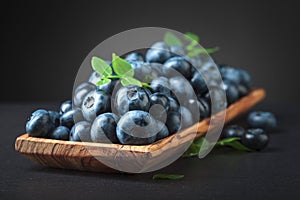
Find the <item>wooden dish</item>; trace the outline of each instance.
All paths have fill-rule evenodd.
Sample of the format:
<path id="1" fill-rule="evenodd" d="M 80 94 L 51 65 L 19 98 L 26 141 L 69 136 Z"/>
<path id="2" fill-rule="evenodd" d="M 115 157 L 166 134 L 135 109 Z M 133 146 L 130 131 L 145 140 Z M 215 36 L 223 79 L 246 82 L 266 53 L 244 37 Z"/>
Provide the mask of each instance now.
<path id="1" fill-rule="evenodd" d="M 197 132 L 196 137 L 203 136 L 209 129 L 213 129 L 215 125 L 210 125 L 211 118 L 207 118 L 189 128 L 188 128 L 177 134 L 168 137 L 149 145 L 130 145 L 112 144 L 79 142 L 65 141 L 41 138 L 31 137 L 27 134 L 24 134 L 16 138 L 15 145 L 15 150 L 32 160 L 49 167 L 80 170 L 88 171 L 107 172 L 117 172 L 117 171 L 100 162 L 96 157 L 103 159 L 107 158 L 126 159 L 135 166 L 147 161 L 151 158 L 163 156 L 165 152 L 175 150 L 181 145 L 194 139 L 195 134 L 191 134 L 191 130 L 197 126 Z M 248 95 L 231 105 L 225 110 L 226 114 L 225 121 L 226 123 L 251 108 L 265 97 L 265 91 L 262 89 L 253 89 Z M 149 162 L 150 166 L 156 164 Z M 169 144 L 167 149 L 165 144 Z M 139 162 L 135 163 L 138 158 Z"/>

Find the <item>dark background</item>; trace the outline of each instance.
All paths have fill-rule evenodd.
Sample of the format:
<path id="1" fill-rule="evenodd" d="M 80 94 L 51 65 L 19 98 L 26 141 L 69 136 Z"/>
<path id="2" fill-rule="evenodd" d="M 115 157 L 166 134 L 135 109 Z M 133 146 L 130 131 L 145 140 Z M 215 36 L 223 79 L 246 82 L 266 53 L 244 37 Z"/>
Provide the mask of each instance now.
<path id="1" fill-rule="evenodd" d="M 188 31 L 196 33 L 200 36 L 200 43 L 205 47 L 221 46 L 221 51 L 214 54 L 216 62 L 228 64 L 244 68 L 254 76 L 255 85 L 266 88 L 269 98 L 273 101 L 300 101 L 300 95 L 297 91 L 300 86 L 296 83 L 298 76 L 299 68 L 297 59 L 299 50 L 299 18 L 297 2 L 288 0 L 269 3 L 258 1 L 191 1 L 167 2 L 150 0 L 152 1 L 113 1 L 109 2 L 99 1 L 64 1 L 64 3 L 49 1 L 10 1 L 9 5 L 1 5 L 1 94 L 0 101 L 61 101 L 71 97 L 73 84 L 78 69 L 85 56 L 100 42 L 113 35 L 132 28 L 150 26 L 170 28 L 184 33 Z"/>

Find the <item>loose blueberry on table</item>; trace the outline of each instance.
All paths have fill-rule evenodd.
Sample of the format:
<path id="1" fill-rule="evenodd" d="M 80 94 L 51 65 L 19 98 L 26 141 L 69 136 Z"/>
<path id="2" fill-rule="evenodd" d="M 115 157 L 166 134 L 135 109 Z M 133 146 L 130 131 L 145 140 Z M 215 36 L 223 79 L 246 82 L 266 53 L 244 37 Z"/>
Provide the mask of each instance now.
<path id="1" fill-rule="evenodd" d="M 201 55 L 201 51 L 191 44 L 186 47 L 176 44 L 172 44 L 168 41 L 155 43 L 144 53 L 136 51 L 129 54 L 124 59 L 114 54 L 111 62 L 103 60 L 97 57 L 92 58 L 91 65 L 94 70 L 87 81 L 78 85 L 74 91 L 73 100 L 62 101 L 58 112 L 39 109 L 33 112 L 26 124 L 26 131 L 30 136 L 62 140 L 90 142 L 115 143 L 133 145 L 143 145 L 150 144 L 167 137 L 196 123 L 192 116 L 196 109 L 200 115 L 200 121 L 211 116 L 211 99 L 217 102 L 216 110 L 221 111 L 249 93 L 253 85 L 251 76 L 246 70 L 226 65 L 219 65 L 221 78 L 216 71 L 212 69 L 212 61 L 204 60 Z M 267 146 L 270 137 L 266 132 L 274 129 L 277 123 L 273 114 L 268 112 L 253 112 L 248 116 L 249 129 L 245 129 L 237 125 L 231 126 L 224 129 L 219 142 L 223 145 L 238 141 L 240 145 L 244 145 L 243 149 L 261 150 Z M 214 49 L 206 49 L 212 53 Z M 208 87 L 213 88 L 209 93 Z M 224 80 L 220 82 L 220 78 Z"/>

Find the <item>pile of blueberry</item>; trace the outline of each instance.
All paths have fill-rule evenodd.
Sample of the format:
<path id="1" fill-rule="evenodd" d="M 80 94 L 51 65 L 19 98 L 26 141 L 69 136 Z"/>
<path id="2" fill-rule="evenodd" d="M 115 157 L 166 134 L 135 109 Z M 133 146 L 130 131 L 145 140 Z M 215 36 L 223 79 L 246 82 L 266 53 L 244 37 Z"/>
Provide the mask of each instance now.
<path id="1" fill-rule="evenodd" d="M 132 84 L 121 84 L 119 79 L 113 79 L 108 83 L 97 84 L 103 75 L 94 71 L 88 81 L 82 83 L 75 89 L 72 100 L 65 101 L 61 104 L 59 112 L 40 109 L 33 112 L 26 125 L 26 131 L 31 136 L 63 140 L 128 144 L 142 145 L 149 144 L 175 133 L 196 123 L 192 116 L 196 109 L 200 114 L 198 121 L 210 116 L 212 108 L 211 100 L 215 99 L 217 103 L 216 110 L 224 109 L 244 96 L 247 95 L 252 86 L 251 76 L 245 70 L 223 65 L 218 66 L 214 69 L 215 64 L 202 54 L 191 57 L 187 56 L 186 50 L 181 46 L 171 46 L 163 42 L 156 42 L 144 54 L 140 52 L 133 52 L 123 57 L 123 61 L 129 63 L 134 71 L 134 78 L 144 82 L 143 86 Z M 260 138 L 261 131 L 257 129 L 250 129 L 246 132 L 238 127 L 230 127 L 224 132 L 223 137 L 231 137 L 236 136 L 241 137 L 245 144 L 258 141 L 265 140 Z M 260 123 L 257 115 L 249 117 L 249 123 L 254 126 Z M 114 63 L 107 61 L 110 66 Z"/>
<path id="2" fill-rule="evenodd" d="M 222 133 L 221 136 L 222 139 L 233 138 L 239 138 L 242 144 L 246 147 L 252 150 L 261 150 L 265 148 L 268 144 L 269 140 L 269 137 L 268 132 L 272 131 L 276 128 L 277 124 L 277 122 L 275 116 L 271 113 L 269 112 L 255 111 L 249 114 L 247 119 L 248 129 L 245 130 L 242 126 L 236 125 L 232 125 L 225 128 Z"/>

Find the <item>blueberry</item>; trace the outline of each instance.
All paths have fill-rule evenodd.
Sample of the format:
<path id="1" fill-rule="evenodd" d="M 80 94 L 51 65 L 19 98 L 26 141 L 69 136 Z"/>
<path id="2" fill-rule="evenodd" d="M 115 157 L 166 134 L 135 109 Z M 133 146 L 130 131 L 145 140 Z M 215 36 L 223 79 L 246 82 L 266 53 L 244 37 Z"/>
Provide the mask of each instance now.
<path id="1" fill-rule="evenodd" d="M 117 136 L 121 144 L 142 145 L 150 144 L 154 142 L 159 131 L 160 131 L 156 121 L 150 114 L 144 111 L 136 110 L 132 111 L 130 111 L 126 113 L 126 114 L 122 116 L 117 125 Z"/>
<path id="2" fill-rule="evenodd" d="M 55 128 L 55 124 L 53 124 L 53 123 L 48 112 L 46 110 L 40 109 L 32 113 L 32 114 L 29 120 L 27 121 L 26 126 L 26 131 L 30 136 L 37 137 L 47 137 L 48 133 L 54 129 Z"/>
<path id="3" fill-rule="evenodd" d="M 248 119 L 248 123 L 251 128 L 260 128 L 266 130 L 271 130 L 276 128 L 277 124 L 276 118 L 275 117 L 272 113 L 268 112 L 263 112 L 259 111 L 257 112 L 253 112 L 249 114 Z"/>
<path id="4" fill-rule="evenodd" d="M 177 98 L 180 101 L 178 102 L 182 102 L 187 99 L 193 99 L 194 95 L 194 91 L 190 84 L 189 83 L 185 78 L 180 76 L 176 76 L 169 79 L 170 88 L 171 88 L 173 93 Z"/>
<path id="5" fill-rule="evenodd" d="M 71 100 L 67 100 L 63 102 L 62 102 L 60 106 L 60 113 L 59 114 L 61 115 L 65 113 L 66 112 L 70 111 L 72 108 L 72 101 Z"/>
<path id="6" fill-rule="evenodd" d="M 189 109 L 183 106 L 182 105 L 179 109 L 179 112 L 181 116 L 181 125 L 180 129 L 184 129 L 189 127 L 195 123 L 196 123 L 192 113 Z"/>
<path id="7" fill-rule="evenodd" d="M 173 56 L 184 56 L 186 53 L 185 48 L 182 46 L 170 46 L 170 50 Z"/>
<path id="8" fill-rule="evenodd" d="M 99 90 L 103 91 L 107 94 L 112 95 L 113 92 L 115 87 L 118 82 L 119 81 L 115 79 L 110 82 L 99 86 L 97 86 L 97 90 Z"/>
<path id="9" fill-rule="evenodd" d="M 227 81 L 229 80 L 224 80 L 222 85 L 224 90 L 225 90 L 228 104 L 230 104 L 236 102 L 239 98 L 239 93 L 237 84 L 236 84 L 233 82 Z"/>
<path id="10" fill-rule="evenodd" d="M 83 82 L 85 83 L 81 83 L 75 90 L 73 96 L 73 103 L 75 107 L 81 107 L 84 97 L 90 92 L 96 90 L 96 86 L 93 84 L 89 82 Z"/>
<path id="11" fill-rule="evenodd" d="M 209 102 L 204 98 L 198 98 L 198 103 L 200 116 L 200 120 L 204 119 L 210 116 L 211 113 L 210 106 Z"/>
<path id="12" fill-rule="evenodd" d="M 192 66 L 191 65 L 185 58 L 181 57 L 173 57 L 169 59 L 164 63 L 164 65 L 166 68 L 170 68 L 174 69 L 180 73 L 186 78 L 189 79 L 191 76 L 191 70 Z"/>
<path id="13" fill-rule="evenodd" d="M 124 87 L 123 87 L 119 89 L 116 95 L 114 104 L 117 112 L 120 116 L 124 114 L 128 111 L 135 110 L 141 110 L 148 111 L 150 107 L 150 103 L 149 96 L 151 94 L 149 90 L 148 89 L 132 85 Z"/>
<path id="14" fill-rule="evenodd" d="M 94 71 L 93 71 L 90 76 L 88 82 L 92 83 L 92 84 L 96 85 L 99 80 L 100 80 L 101 76 L 101 75 Z"/>
<path id="15" fill-rule="evenodd" d="M 239 98 L 246 96 L 249 92 L 248 88 L 246 86 L 239 84 L 241 85 L 236 86 L 238 87 Z"/>
<path id="16" fill-rule="evenodd" d="M 143 82 L 147 82 L 147 83 L 152 81 L 152 79 L 158 77 L 159 73 L 156 69 L 151 66 L 150 63 L 141 62 L 139 61 L 131 61 L 130 63 L 132 67 L 134 70 L 134 77 L 139 80 Z"/>
<path id="17" fill-rule="evenodd" d="M 168 136 L 169 136 L 169 132 L 168 129 L 165 124 L 160 121 L 157 120 L 156 122 L 159 132 L 158 132 L 156 137 L 156 141 L 164 138 Z"/>
<path id="18" fill-rule="evenodd" d="M 150 96 L 150 103 L 151 107 L 150 110 L 150 114 L 156 119 L 165 122 L 167 116 L 167 112 L 169 111 L 170 106 L 169 97 L 162 93 L 155 93 L 151 95 Z"/>
<path id="19" fill-rule="evenodd" d="M 222 138 L 231 138 L 235 137 L 242 138 L 244 136 L 245 132 L 244 128 L 240 126 L 236 125 L 232 125 L 227 127 L 223 130 L 223 131 L 221 135 Z"/>
<path id="20" fill-rule="evenodd" d="M 193 75 L 190 82 L 196 94 L 200 94 L 200 95 L 206 92 L 208 89 L 204 79 L 199 71 L 196 70 L 193 74 Z"/>
<path id="21" fill-rule="evenodd" d="M 82 112 L 84 117 L 86 121 L 92 122 L 96 117 L 97 116 L 103 113 L 110 112 L 111 110 L 111 103 L 110 96 L 108 95 L 103 91 L 99 90 L 95 90 L 88 93 L 85 97 L 82 104 Z"/>
<path id="22" fill-rule="evenodd" d="M 214 62 L 210 61 L 208 61 L 201 65 L 201 74 L 206 82 L 207 85 L 211 85 L 211 84 L 215 85 L 215 83 L 219 83 L 223 80 L 222 79 L 219 68 L 216 66 Z"/>
<path id="23" fill-rule="evenodd" d="M 220 71 L 223 79 L 230 81 L 238 85 L 242 82 L 242 77 L 239 69 L 233 67 L 227 66 L 221 66 Z"/>
<path id="24" fill-rule="evenodd" d="M 249 89 L 252 87 L 253 83 L 252 84 L 252 79 L 249 73 L 246 71 L 242 69 L 239 69 L 241 78 L 241 84 L 242 84 Z"/>
<path id="25" fill-rule="evenodd" d="M 156 78 L 151 81 L 151 88 L 153 92 L 158 92 L 163 93 L 170 94 L 170 89 L 169 80 L 165 77 L 161 76 Z"/>
<path id="26" fill-rule="evenodd" d="M 83 117 L 81 109 L 77 108 L 74 108 L 76 109 L 73 109 L 63 114 L 60 118 L 60 125 L 64 126 L 70 129 L 72 128 L 75 123 L 83 120 Z"/>
<path id="27" fill-rule="evenodd" d="M 211 106 L 211 114 L 214 114 L 225 109 L 227 109 L 226 108 L 228 104 L 226 98 L 226 94 L 222 88 L 218 87 L 211 87 L 210 91 L 205 94 L 204 97 L 207 100 Z"/>
<path id="28" fill-rule="evenodd" d="M 176 98 L 174 97 L 168 96 L 169 104 L 169 112 L 174 111 L 178 111 L 179 108 L 179 104 Z"/>
<path id="29" fill-rule="evenodd" d="M 166 44 L 162 42 L 158 42 L 151 46 L 151 47 L 146 53 L 146 61 L 149 62 L 163 63 L 171 57 L 172 55 L 169 48 Z"/>
<path id="30" fill-rule="evenodd" d="M 70 132 L 70 141 L 78 141 L 89 142 L 91 141 L 90 137 L 90 133 L 91 125 L 89 122 L 85 121 L 79 121 L 81 122 L 77 122 L 72 128 Z"/>
<path id="31" fill-rule="evenodd" d="M 91 140 L 94 142 L 111 143 L 117 143 L 119 142 L 116 135 L 116 130 L 117 122 L 119 121 L 119 117 L 113 113 L 104 113 L 100 115 L 94 120 L 94 121 L 91 127 Z"/>
<path id="32" fill-rule="evenodd" d="M 168 129 L 170 134 L 173 134 L 179 131 L 181 126 L 180 127 L 181 121 L 181 116 L 179 112 L 178 112 L 173 111 L 168 113 L 167 118 L 166 125 Z"/>
<path id="33" fill-rule="evenodd" d="M 197 113 L 199 115 L 199 119 L 200 121 L 205 118 L 207 118 L 210 114 L 210 107 L 208 103 L 204 98 L 200 98 L 200 100 L 190 99 L 189 98 L 187 105 L 186 103 L 187 108 L 191 111 L 193 111 L 195 118 Z M 198 108 L 198 112 L 194 111 L 195 108 Z"/>
<path id="34" fill-rule="evenodd" d="M 263 129 L 256 128 L 258 129 L 248 129 L 243 136 L 241 140 L 242 144 L 251 149 L 256 150 L 261 150 L 265 148 L 268 144 L 269 140 L 269 136 L 265 133 Z"/>
<path id="35" fill-rule="evenodd" d="M 135 52 L 131 52 L 133 53 L 128 54 L 125 59 L 128 61 L 142 61 L 143 62 L 144 60 L 143 55 L 141 53 Z"/>
<path id="36" fill-rule="evenodd" d="M 56 111 L 48 111 L 51 121 L 54 125 L 56 127 L 60 125 L 60 115 L 61 117 L 60 113 L 59 113 Z"/>
<path id="37" fill-rule="evenodd" d="M 52 139 L 63 140 L 69 140 L 70 131 L 67 127 L 63 126 L 59 126 L 57 127 L 56 127 L 53 131 L 49 133 L 48 137 Z"/>

